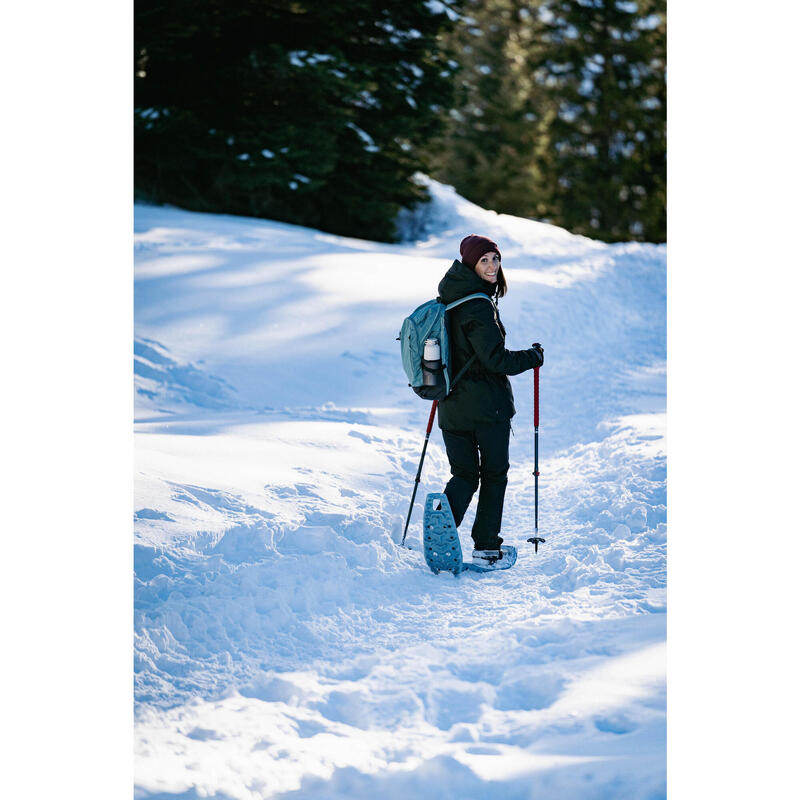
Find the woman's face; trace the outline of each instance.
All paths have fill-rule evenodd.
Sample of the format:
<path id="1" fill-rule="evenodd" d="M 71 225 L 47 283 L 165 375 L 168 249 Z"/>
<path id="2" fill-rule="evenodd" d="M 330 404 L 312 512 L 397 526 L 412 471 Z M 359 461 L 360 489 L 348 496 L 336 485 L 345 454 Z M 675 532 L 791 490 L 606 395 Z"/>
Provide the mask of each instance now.
<path id="1" fill-rule="evenodd" d="M 485 281 L 493 283 L 497 283 L 497 273 L 501 263 L 500 255 L 497 252 L 491 251 L 486 253 L 478 259 L 475 268 L 476 273 Z"/>

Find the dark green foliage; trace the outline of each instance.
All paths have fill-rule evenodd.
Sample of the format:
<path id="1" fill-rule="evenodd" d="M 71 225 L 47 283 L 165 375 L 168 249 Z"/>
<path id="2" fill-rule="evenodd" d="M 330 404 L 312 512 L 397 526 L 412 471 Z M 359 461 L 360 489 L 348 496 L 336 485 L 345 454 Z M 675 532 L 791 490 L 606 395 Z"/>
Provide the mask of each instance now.
<path id="1" fill-rule="evenodd" d="M 558 113 L 551 125 L 552 157 L 548 169 L 554 187 L 553 212 L 559 223 L 573 231 L 612 241 L 639 239 L 664 242 L 666 235 L 666 61 L 665 0 L 556 0 L 543 2 L 544 39 L 550 45 L 542 56 L 532 60 L 532 65 L 544 86 L 548 97 L 558 99 Z"/>
<path id="2" fill-rule="evenodd" d="M 485 207 L 522 216 L 545 217 L 552 211 L 549 188 L 543 177 L 543 157 L 547 151 L 548 122 L 553 112 L 547 113 L 547 98 L 536 93 L 529 61 L 542 50 L 537 35 L 540 29 L 530 3 L 517 0 L 465 0 L 464 21 L 451 36 L 461 64 L 457 84 L 456 102 L 444 138 L 430 149 L 436 155 L 434 177 L 453 185 L 463 196 Z"/>
<path id="3" fill-rule="evenodd" d="M 606 241 L 635 240 L 664 241 L 666 236 L 666 61 L 665 0 L 534 0 L 466 0 L 466 22 L 451 35 L 461 59 L 457 100 L 446 135 L 431 151 L 441 153 L 432 175 L 451 184 L 470 200 L 498 211 L 542 219 Z"/>
<path id="4" fill-rule="evenodd" d="M 452 24 L 446 13 L 434 13 L 423 0 L 389 0 L 380 4 L 363 0 L 323 3 L 270 0 L 137 0 L 135 7 L 135 186 L 138 199 L 172 203 L 190 209 L 266 217 L 377 240 L 392 240 L 397 210 L 422 199 L 423 191 L 410 179 L 414 172 L 429 169 L 418 148 L 441 130 L 442 111 L 451 101 L 452 70 L 436 38 Z"/>
<path id="5" fill-rule="evenodd" d="M 454 185 L 460 193 L 481 205 L 504 212 L 546 220 L 600 239 L 664 241 L 666 234 L 666 65 L 665 0 L 449 0 L 444 6 L 464 10 L 456 28 L 438 4 L 412 0 L 305 3 L 284 0 L 137 0 L 135 11 L 135 183 L 137 198 L 201 210 L 267 217 L 373 239 L 392 240 L 396 211 L 423 199 L 424 193 L 410 178 L 418 169 Z"/>

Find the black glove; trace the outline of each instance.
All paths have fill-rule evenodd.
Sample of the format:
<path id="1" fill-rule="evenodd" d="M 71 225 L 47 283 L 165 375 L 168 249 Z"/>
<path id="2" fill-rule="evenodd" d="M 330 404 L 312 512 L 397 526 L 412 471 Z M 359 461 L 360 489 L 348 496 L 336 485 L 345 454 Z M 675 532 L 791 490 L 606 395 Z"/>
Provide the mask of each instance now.
<path id="1" fill-rule="evenodd" d="M 543 349 L 540 343 L 536 342 L 538 343 L 533 343 L 531 349 L 534 355 L 534 359 L 539 363 L 534 363 L 533 367 L 539 367 L 543 365 L 544 361 L 544 356 Z"/>

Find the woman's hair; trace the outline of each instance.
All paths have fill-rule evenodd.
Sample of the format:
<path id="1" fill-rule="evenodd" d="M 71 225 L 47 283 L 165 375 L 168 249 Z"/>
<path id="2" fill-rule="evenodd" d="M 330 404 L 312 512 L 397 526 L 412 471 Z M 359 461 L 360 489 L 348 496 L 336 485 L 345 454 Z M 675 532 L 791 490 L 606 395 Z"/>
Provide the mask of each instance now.
<path id="1" fill-rule="evenodd" d="M 503 273 L 502 266 L 499 266 L 497 274 L 497 280 L 495 285 L 494 296 L 498 298 L 505 296 L 507 289 L 507 283 Z"/>

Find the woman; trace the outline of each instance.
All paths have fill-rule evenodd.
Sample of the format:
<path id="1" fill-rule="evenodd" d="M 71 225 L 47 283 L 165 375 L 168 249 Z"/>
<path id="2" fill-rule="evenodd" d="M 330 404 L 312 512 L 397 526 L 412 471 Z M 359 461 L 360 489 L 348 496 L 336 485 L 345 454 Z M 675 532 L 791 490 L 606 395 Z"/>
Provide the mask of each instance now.
<path id="1" fill-rule="evenodd" d="M 456 375 L 474 354 L 475 358 L 456 384 L 451 394 L 438 405 L 438 418 L 452 474 L 445 490 L 457 527 L 461 522 L 475 492 L 480 486 L 477 510 L 472 532 L 474 544 L 473 563 L 490 567 L 503 557 L 500 534 L 504 497 L 507 484 L 510 420 L 515 414 L 512 390 L 506 375 L 515 375 L 543 364 L 543 350 L 538 344 L 527 350 L 511 351 L 505 349 L 505 331 L 498 314 L 496 299 L 505 295 L 507 286 L 503 273 L 498 245 L 487 237 L 472 234 L 463 239 L 460 246 L 461 261 L 456 259 L 438 286 L 441 302 L 450 303 L 469 294 L 484 293 L 494 301 L 490 304 L 479 298 L 470 300 L 448 311 L 452 374 Z"/>

